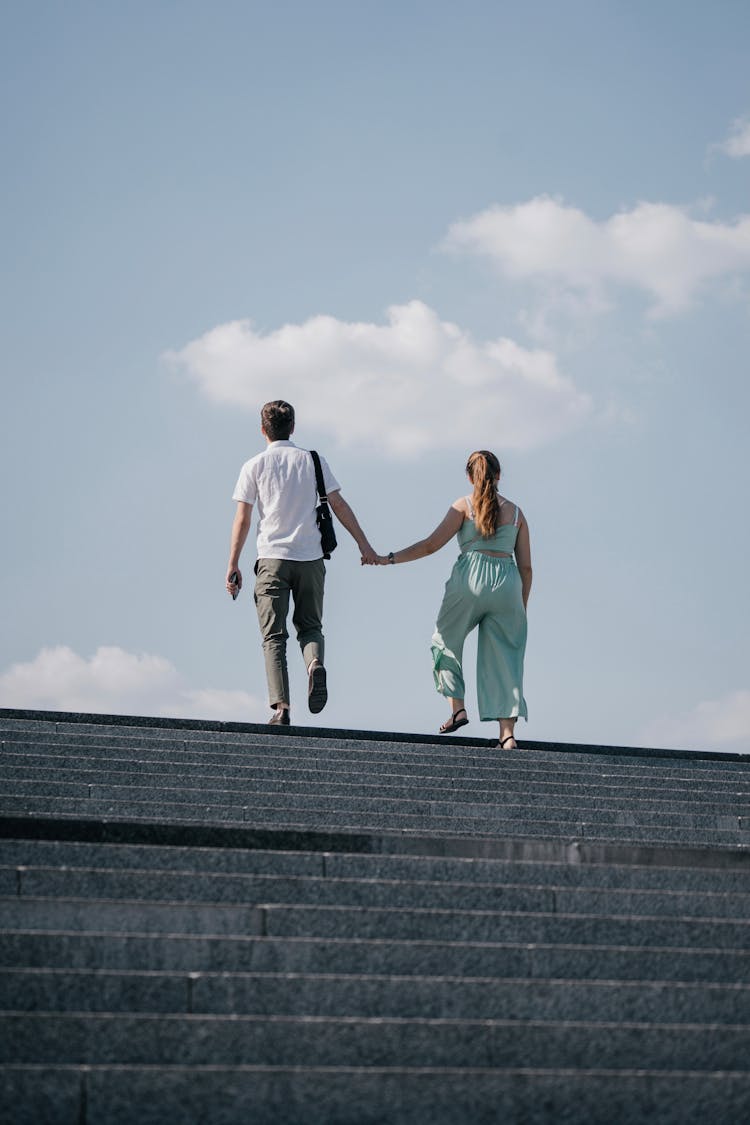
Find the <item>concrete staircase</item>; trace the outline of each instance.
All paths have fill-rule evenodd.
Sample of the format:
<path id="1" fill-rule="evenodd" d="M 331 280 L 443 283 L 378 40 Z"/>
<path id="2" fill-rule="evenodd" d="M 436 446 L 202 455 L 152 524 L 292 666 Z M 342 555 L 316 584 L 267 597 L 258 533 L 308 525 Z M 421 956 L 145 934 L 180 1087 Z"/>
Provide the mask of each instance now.
<path id="1" fill-rule="evenodd" d="M 0 1123 L 280 1125 L 480 1125 L 484 1123 L 747 1122 L 750 1113 L 750 757 L 530 744 L 525 751 L 502 752 L 485 740 L 7 711 L 0 713 Z"/>

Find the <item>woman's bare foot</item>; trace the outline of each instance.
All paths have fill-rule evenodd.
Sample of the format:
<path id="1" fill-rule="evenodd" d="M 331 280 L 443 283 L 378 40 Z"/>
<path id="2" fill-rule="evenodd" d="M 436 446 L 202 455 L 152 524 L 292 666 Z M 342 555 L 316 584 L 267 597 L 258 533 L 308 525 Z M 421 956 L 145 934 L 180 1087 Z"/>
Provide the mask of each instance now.
<path id="1" fill-rule="evenodd" d="M 514 736 L 516 720 L 515 718 L 499 718 L 499 748 L 505 750 L 517 749 L 517 744 Z"/>

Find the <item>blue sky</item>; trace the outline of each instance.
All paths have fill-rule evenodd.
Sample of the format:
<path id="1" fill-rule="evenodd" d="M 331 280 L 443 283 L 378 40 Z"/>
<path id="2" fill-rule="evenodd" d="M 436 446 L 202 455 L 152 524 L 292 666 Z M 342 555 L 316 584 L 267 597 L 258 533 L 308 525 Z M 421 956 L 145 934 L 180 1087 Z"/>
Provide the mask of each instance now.
<path id="1" fill-rule="evenodd" d="M 397 3 L 71 3 L 4 5 L 0 14 L 3 99 L 3 522 L 0 705 L 264 721 L 268 715 L 257 625 L 247 588 L 234 605 L 223 590 L 235 480 L 242 462 L 261 449 L 257 410 L 267 398 L 287 397 L 298 407 L 298 443 L 323 450 L 377 550 L 399 549 L 428 533 L 466 487 L 462 468 L 472 448 L 492 447 L 504 466 L 503 490 L 527 513 L 534 558 L 526 689 L 530 739 L 747 750 L 750 743 L 748 459 L 750 304 L 750 9 L 744 2 Z M 313 725 L 411 731 L 435 730 L 447 710 L 432 685 L 428 640 L 455 549 L 398 569 L 363 568 L 345 533 L 328 570 L 326 621 L 331 700 L 322 716 L 307 715 L 301 659 L 290 646 L 294 719 Z M 472 642 L 466 655 L 472 735 L 495 733 L 476 719 Z"/>

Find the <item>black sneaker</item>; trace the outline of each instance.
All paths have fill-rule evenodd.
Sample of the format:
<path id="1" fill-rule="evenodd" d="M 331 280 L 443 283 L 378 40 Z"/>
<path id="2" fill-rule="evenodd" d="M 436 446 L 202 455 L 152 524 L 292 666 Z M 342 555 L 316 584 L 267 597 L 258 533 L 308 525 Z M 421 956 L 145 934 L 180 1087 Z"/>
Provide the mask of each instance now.
<path id="1" fill-rule="evenodd" d="M 327 702 L 328 695 L 326 681 L 326 669 L 319 663 L 313 666 L 309 673 L 308 702 L 309 709 L 311 713 L 316 714 L 323 710 Z"/>

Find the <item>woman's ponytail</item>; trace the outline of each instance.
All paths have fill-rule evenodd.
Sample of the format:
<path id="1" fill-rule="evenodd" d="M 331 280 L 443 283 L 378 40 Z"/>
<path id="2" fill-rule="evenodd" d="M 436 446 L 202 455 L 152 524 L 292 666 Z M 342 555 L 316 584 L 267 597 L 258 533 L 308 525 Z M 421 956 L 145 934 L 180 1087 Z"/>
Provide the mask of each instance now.
<path id="1" fill-rule="evenodd" d="M 498 458 L 488 450 L 480 450 L 471 454 L 466 465 L 466 471 L 473 485 L 472 505 L 474 510 L 474 523 L 483 538 L 489 538 L 495 533 L 499 519 L 499 503 L 497 491 L 497 482 L 501 469 Z"/>

